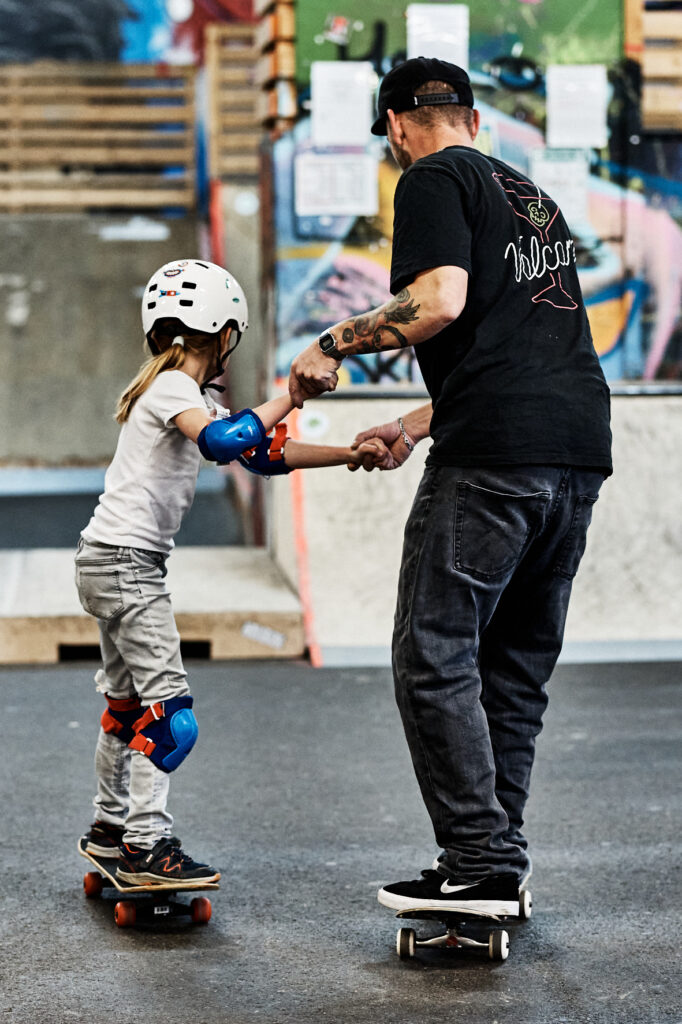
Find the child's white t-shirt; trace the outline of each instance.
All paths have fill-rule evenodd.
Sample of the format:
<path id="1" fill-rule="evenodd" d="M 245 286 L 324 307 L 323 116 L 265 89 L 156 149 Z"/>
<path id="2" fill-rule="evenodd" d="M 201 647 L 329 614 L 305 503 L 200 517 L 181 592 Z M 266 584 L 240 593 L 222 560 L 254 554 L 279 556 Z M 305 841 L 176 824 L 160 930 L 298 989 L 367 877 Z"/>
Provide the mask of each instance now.
<path id="1" fill-rule="evenodd" d="M 105 475 L 105 489 L 90 521 L 82 533 L 84 539 L 116 546 L 140 548 L 167 553 L 174 547 L 173 538 L 193 500 L 201 458 L 198 446 L 170 422 L 179 413 L 194 408 L 207 409 L 207 404 L 196 381 L 182 370 L 169 370 L 159 374 L 143 395 L 138 398 L 121 430 L 115 455 Z"/>

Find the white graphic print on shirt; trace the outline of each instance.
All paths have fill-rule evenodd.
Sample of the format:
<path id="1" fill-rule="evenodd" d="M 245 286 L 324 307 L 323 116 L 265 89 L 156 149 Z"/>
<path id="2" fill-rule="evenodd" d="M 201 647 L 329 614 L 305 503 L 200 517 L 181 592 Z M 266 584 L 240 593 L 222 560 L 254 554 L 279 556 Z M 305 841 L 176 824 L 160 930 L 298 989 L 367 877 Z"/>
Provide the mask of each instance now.
<path id="1" fill-rule="evenodd" d="M 572 238 L 551 240 L 550 230 L 560 211 L 555 202 L 548 197 L 543 197 L 539 188 L 531 182 L 515 180 L 494 172 L 492 177 L 505 194 L 506 199 L 516 216 L 530 224 L 535 233 L 527 239 L 522 235 L 507 245 L 504 255 L 506 259 L 513 258 L 516 282 L 523 277 L 529 280 L 539 279 L 545 286 L 532 297 L 533 303 L 546 302 L 559 309 L 576 310 L 577 303 L 563 285 L 560 269 L 575 261 L 575 248 Z"/>

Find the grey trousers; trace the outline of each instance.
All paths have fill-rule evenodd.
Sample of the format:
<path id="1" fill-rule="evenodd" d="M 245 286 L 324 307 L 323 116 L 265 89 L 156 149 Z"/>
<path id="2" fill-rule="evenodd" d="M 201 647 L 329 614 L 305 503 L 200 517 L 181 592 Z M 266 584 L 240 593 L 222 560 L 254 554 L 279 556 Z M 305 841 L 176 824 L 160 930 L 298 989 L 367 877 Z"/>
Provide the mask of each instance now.
<path id="1" fill-rule="evenodd" d="M 94 679 L 98 690 L 118 700 L 137 695 L 144 706 L 190 693 L 180 654 L 180 642 L 165 581 L 167 557 L 161 553 L 96 544 L 81 539 L 76 556 L 76 584 L 83 609 L 98 620 L 103 666 Z M 97 790 L 94 802 L 97 820 L 125 827 L 124 841 L 149 849 L 161 838 L 171 834 L 173 819 L 167 809 L 169 775 L 159 769 L 141 752 L 132 750 L 114 735 L 100 729 L 95 756 Z"/>

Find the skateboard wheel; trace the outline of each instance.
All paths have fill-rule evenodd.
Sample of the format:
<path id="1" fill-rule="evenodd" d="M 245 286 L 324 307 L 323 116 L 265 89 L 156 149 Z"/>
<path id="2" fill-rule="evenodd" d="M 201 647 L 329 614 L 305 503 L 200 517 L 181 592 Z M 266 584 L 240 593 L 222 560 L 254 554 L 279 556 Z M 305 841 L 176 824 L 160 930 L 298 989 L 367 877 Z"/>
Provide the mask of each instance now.
<path id="1" fill-rule="evenodd" d="M 519 895 L 519 917 L 522 919 L 527 920 L 531 917 L 532 911 L 532 893 L 528 890 L 522 890 Z"/>
<path id="2" fill-rule="evenodd" d="M 95 898 L 101 895 L 103 888 L 103 876 L 97 872 L 89 872 L 84 875 L 83 882 L 84 893 L 89 898 Z"/>
<path id="3" fill-rule="evenodd" d="M 211 918 L 212 912 L 212 906 L 210 900 L 205 897 L 197 897 L 192 900 L 190 905 L 192 922 L 196 924 L 207 924 Z"/>
<path id="4" fill-rule="evenodd" d="M 398 956 L 402 959 L 408 959 L 414 957 L 415 953 L 416 933 L 414 929 L 408 928 L 400 928 L 397 933 L 396 944 L 396 949 Z"/>
<path id="5" fill-rule="evenodd" d="M 114 918 L 116 925 L 120 928 L 131 927 L 135 924 L 136 918 L 136 908 L 134 903 L 127 901 L 120 901 L 116 903 L 114 910 Z"/>
<path id="6" fill-rule="evenodd" d="M 507 932 L 503 930 L 497 930 L 489 934 L 489 942 L 488 944 L 489 956 L 490 960 L 503 961 L 507 959 L 509 951 L 509 936 Z"/>

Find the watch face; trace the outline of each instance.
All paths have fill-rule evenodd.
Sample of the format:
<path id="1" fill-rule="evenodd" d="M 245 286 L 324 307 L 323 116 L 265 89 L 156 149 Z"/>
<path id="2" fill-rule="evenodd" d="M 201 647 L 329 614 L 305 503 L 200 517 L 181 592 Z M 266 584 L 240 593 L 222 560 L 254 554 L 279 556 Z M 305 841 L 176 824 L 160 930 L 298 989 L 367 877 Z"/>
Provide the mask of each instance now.
<path id="1" fill-rule="evenodd" d="M 335 341 L 332 335 L 328 333 L 324 333 L 319 340 L 319 346 L 324 353 L 335 347 Z"/>

